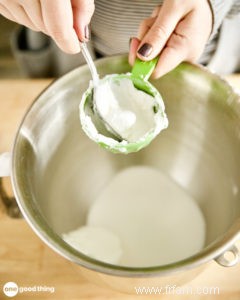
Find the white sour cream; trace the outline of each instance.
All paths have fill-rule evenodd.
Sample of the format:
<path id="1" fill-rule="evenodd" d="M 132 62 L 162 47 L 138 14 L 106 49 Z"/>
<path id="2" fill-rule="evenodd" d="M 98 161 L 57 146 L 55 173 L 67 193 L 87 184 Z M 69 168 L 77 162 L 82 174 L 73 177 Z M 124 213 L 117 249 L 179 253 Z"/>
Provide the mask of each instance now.
<path id="1" fill-rule="evenodd" d="M 122 254 L 122 250 L 120 241 L 118 237 L 111 231 L 101 227 L 82 226 L 82 227 L 64 234 L 63 235 L 63 239 L 74 248 L 93 258 L 109 263 L 118 264 L 120 260 Z"/>
<path id="2" fill-rule="evenodd" d="M 129 142 L 135 142 L 141 139 L 146 134 L 156 127 L 154 108 L 153 107 L 155 102 L 152 96 L 142 91 L 135 88 L 132 81 L 127 78 L 123 78 L 120 80 L 116 80 L 109 78 L 111 79 L 100 81 L 98 86 L 95 91 L 95 102 L 97 110 L 100 115 L 111 127 L 118 134 L 125 140 Z"/>

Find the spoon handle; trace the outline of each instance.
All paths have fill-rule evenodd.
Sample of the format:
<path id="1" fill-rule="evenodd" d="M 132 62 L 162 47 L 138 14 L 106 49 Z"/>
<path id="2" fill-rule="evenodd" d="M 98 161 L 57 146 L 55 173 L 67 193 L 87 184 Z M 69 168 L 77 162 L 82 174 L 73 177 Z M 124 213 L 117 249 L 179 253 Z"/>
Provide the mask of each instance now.
<path id="1" fill-rule="evenodd" d="M 87 63 L 91 73 L 93 81 L 93 86 L 96 87 L 98 85 L 99 77 L 98 73 L 92 58 L 87 47 L 86 43 L 80 43 L 80 48 L 81 46 L 82 53 Z"/>

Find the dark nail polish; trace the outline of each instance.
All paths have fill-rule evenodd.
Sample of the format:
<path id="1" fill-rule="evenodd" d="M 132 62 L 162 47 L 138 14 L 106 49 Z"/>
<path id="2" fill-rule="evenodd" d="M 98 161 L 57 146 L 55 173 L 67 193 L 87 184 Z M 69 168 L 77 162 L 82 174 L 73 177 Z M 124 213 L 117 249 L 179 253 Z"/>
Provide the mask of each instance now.
<path id="1" fill-rule="evenodd" d="M 84 32 L 85 37 L 88 41 L 90 39 L 90 35 L 89 26 L 87 25 L 86 27 L 85 25 Z"/>
<path id="2" fill-rule="evenodd" d="M 151 45 L 147 43 L 145 43 L 145 45 L 144 43 L 138 51 L 139 54 L 144 57 L 148 57 L 151 53 L 153 49 Z"/>

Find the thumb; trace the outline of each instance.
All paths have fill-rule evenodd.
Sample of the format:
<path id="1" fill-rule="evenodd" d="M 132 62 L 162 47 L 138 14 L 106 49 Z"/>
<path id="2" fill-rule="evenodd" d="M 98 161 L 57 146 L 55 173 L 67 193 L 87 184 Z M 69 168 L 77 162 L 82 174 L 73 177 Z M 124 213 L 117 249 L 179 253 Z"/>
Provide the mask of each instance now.
<path id="1" fill-rule="evenodd" d="M 74 24 L 74 28 L 80 41 L 88 41 L 90 38 L 90 34 L 88 26 L 91 20 L 95 8 L 94 4 L 94 0 L 73 0 L 72 2 L 73 16 Z"/>
<path id="2" fill-rule="evenodd" d="M 177 3 L 174 1 L 165 1 L 162 6 L 158 15 L 154 23 L 145 35 L 142 40 L 138 48 L 137 55 L 141 60 L 150 60 L 157 56 L 162 51 L 164 47 L 171 35 L 174 31 L 178 23 L 183 16 L 183 12 L 179 8 L 179 6 L 177 10 L 174 3 Z"/>

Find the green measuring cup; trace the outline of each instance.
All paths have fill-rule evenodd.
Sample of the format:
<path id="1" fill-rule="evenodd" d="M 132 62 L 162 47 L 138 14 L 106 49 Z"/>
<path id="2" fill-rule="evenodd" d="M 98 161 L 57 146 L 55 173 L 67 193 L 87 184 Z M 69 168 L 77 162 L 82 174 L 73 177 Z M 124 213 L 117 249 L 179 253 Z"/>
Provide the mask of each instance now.
<path id="1" fill-rule="evenodd" d="M 80 105 L 80 119 L 82 127 L 87 136 L 104 148 L 114 153 L 121 153 L 126 154 L 138 151 L 147 146 L 160 132 L 168 126 L 168 120 L 165 111 L 164 103 L 159 92 L 148 80 L 152 73 L 157 63 L 158 57 L 152 60 L 147 62 L 142 61 L 137 58 L 132 69 L 131 73 L 121 74 L 116 74 L 106 75 L 100 82 L 111 81 L 117 84 L 123 79 L 127 79 L 131 80 L 135 88 L 144 92 L 152 96 L 152 106 L 154 122 L 154 126 L 140 138 L 133 142 L 128 141 L 120 136 L 104 121 L 97 111 L 93 101 L 94 97 L 94 91 L 92 83 L 91 81 L 89 87 L 83 95 Z"/>

